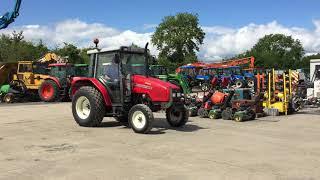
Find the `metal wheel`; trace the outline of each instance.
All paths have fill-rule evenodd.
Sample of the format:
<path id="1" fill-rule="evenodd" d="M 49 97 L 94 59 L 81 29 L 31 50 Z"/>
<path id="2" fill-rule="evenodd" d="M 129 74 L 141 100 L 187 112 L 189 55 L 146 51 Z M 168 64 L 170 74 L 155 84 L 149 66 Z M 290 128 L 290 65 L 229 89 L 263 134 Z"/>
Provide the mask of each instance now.
<path id="1" fill-rule="evenodd" d="M 146 118 L 143 112 L 141 111 L 135 111 L 132 116 L 132 122 L 133 126 L 134 126 L 139 129 L 141 129 L 145 126 L 147 121 L 146 122 Z"/>
<path id="2" fill-rule="evenodd" d="M 78 116 L 82 119 L 87 119 L 89 117 L 91 110 L 91 106 L 89 100 L 84 96 L 82 96 L 78 98 L 76 102 L 76 112 Z"/>

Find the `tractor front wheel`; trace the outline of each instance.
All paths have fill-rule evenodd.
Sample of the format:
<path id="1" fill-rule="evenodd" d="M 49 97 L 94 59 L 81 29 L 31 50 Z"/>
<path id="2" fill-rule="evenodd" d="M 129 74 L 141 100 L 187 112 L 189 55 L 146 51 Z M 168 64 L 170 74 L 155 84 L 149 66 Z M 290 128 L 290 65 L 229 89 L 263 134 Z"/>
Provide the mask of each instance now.
<path id="1" fill-rule="evenodd" d="M 166 110 L 166 116 L 167 122 L 171 125 L 169 126 L 175 127 L 179 127 L 183 126 L 187 123 L 189 116 L 189 112 L 187 108 L 186 109 L 184 105 L 172 105 L 171 107 Z"/>
<path id="2" fill-rule="evenodd" d="M 89 86 L 86 86 L 82 87 L 77 91 L 73 97 L 72 104 L 72 110 L 75 121 L 81 126 L 88 127 L 96 127 L 100 125 L 104 117 L 105 113 L 105 111 L 104 100 L 100 92 L 93 87 Z"/>
<path id="3" fill-rule="evenodd" d="M 40 97 L 42 101 L 47 102 L 51 102 L 56 101 L 59 97 L 59 88 L 57 84 L 54 81 L 50 80 L 45 80 L 41 85 L 38 92 Z"/>
<path id="4" fill-rule="evenodd" d="M 129 124 L 133 131 L 137 133 L 146 134 L 152 129 L 154 118 L 152 111 L 149 107 L 143 104 L 137 104 L 130 109 L 129 114 Z"/>

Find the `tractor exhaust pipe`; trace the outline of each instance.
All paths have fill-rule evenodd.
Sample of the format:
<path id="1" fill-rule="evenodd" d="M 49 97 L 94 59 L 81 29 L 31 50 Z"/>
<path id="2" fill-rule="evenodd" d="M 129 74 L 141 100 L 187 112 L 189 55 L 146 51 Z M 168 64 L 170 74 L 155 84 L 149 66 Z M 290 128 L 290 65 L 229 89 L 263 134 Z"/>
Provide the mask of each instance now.
<path id="1" fill-rule="evenodd" d="M 146 62 L 146 75 L 148 78 L 149 74 L 149 68 L 148 53 L 148 47 L 149 43 L 146 43 L 144 51 L 144 54 Z"/>

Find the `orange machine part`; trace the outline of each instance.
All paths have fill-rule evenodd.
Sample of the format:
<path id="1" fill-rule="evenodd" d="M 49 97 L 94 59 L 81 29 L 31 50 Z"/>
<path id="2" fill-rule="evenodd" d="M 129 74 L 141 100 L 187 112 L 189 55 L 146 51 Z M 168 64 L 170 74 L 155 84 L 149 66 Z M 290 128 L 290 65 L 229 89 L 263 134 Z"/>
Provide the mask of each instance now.
<path id="1" fill-rule="evenodd" d="M 226 96 L 227 95 L 223 93 L 216 91 L 218 92 L 216 92 L 212 95 L 211 99 L 210 99 L 213 104 L 219 104 L 224 102 Z"/>

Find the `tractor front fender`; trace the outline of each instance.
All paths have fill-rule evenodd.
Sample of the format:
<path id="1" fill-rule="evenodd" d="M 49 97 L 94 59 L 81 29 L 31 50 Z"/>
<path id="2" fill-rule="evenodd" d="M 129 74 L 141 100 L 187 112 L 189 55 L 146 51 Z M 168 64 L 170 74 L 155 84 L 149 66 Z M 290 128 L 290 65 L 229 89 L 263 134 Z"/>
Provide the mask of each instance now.
<path id="1" fill-rule="evenodd" d="M 104 99 L 105 105 L 106 107 L 110 107 L 112 106 L 111 99 L 108 92 L 107 91 L 106 87 L 98 80 L 94 78 L 86 78 L 80 77 L 76 77 L 74 78 L 73 78 L 71 86 L 71 97 L 75 94 L 78 89 L 84 86 L 91 86 L 97 89 L 102 95 Z"/>
<path id="2" fill-rule="evenodd" d="M 53 81 L 57 84 L 60 89 L 61 87 L 61 85 L 58 79 L 59 78 L 53 77 L 48 77 L 50 78 L 46 78 L 45 81 L 49 80 Z"/>

